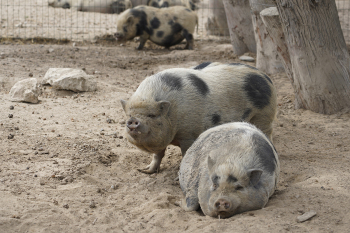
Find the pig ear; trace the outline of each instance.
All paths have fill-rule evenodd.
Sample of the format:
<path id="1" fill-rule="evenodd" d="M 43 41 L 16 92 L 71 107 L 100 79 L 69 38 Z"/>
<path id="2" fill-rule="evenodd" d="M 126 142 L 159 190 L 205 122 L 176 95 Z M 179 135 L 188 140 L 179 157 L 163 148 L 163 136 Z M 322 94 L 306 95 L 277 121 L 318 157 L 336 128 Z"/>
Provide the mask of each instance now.
<path id="1" fill-rule="evenodd" d="M 169 103 L 171 102 L 165 101 L 160 101 L 159 103 L 158 101 L 158 106 L 161 111 L 162 114 L 167 114 L 169 110 L 171 104 Z"/>
<path id="2" fill-rule="evenodd" d="M 250 184 L 254 186 L 259 182 L 261 175 L 263 171 L 259 169 L 252 169 L 248 170 L 247 174 L 250 180 Z"/>
<path id="3" fill-rule="evenodd" d="M 127 101 L 121 99 L 120 101 L 125 112 L 125 106 L 126 108 Z"/>
<path id="4" fill-rule="evenodd" d="M 212 169 L 215 164 L 215 162 L 209 155 L 208 158 L 208 167 L 209 171 Z"/>
<path id="5" fill-rule="evenodd" d="M 129 15 L 126 21 L 128 24 L 132 24 L 134 20 L 134 16 L 130 15 L 130 17 Z"/>

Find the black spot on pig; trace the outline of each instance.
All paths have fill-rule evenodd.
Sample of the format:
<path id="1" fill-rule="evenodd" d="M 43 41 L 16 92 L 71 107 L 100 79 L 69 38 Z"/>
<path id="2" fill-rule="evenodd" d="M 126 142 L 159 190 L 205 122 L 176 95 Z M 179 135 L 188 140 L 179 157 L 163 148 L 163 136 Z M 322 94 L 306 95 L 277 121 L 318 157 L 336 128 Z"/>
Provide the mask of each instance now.
<path id="1" fill-rule="evenodd" d="M 244 87 L 243 87 L 247 94 L 249 99 L 253 104 L 256 108 L 261 109 L 269 105 L 270 101 L 271 94 L 271 90 L 269 85 L 265 79 L 261 76 L 257 74 L 248 74 L 245 78 L 245 82 Z"/>
<path id="2" fill-rule="evenodd" d="M 111 6 L 113 13 L 119 14 L 120 13 L 124 11 L 125 11 L 126 8 L 124 2 L 115 1 L 117 2 L 113 2 Z"/>
<path id="3" fill-rule="evenodd" d="M 272 82 L 270 78 L 266 75 L 265 74 L 263 75 L 272 85 Z"/>
<path id="4" fill-rule="evenodd" d="M 189 33 L 188 32 L 185 28 L 183 31 L 183 36 L 188 42 L 188 40 L 192 40 L 193 39 L 193 35 Z"/>
<path id="5" fill-rule="evenodd" d="M 156 33 L 157 37 L 161 37 L 159 38 L 163 37 L 164 33 L 164 31 L 159 31 Z"/>
<path id="6" fill-rule="evenodd" d="M 221 116 L 217 114 L 213 114 L 211 120 L 211 121 L 213 125 L 217 125 L 221 120 Z"/>
<path id="7" fill-rule="evenodd" d="M 159 28 L 160 24 L 160 22 L 158 18 L 156 17 L 154 17 L 150 22 L 152 28 L 155 29 Z"/>
<path id="8" fill-rule="evenodd" d="M 230 183 L 234 183 L 238 181 L 237 178 L 231 175 L 229 175 L 227 179 L 227 182 Z"/>
<path id="9" fill-rule="evenodd" d="M 164 8 L 169 7 L 169 3 L 167 2 L 165 2 L 159 7 Z"/>
<path id="10" fill-rule="evenodd" d="M 190 2 L 190 6 L 192 11 L 194 11 L 196 9 L 196 5 L 191 1 Z"/>
<path id="11" fill-rule="evenodd" d="M 69 3 L 65 3 L 62 7 L 64 9 L 70 9 L 70 4 Z"/>
<path id="12" fill-rule="evenodd" d="M 273 149 L 272 148 L 269 144 L 262 136 L 257 134 L 253 134 L 252 139 L 253 145 L 255 145 L 255 152 L 259 158 L 260 163 L 263 168 L 263 170 L 269 172 L 271 175 L 275 170 L 277 161 L 276 160 Z"/>
<path id="13" fill-rule="evenodd" d="M 166 85 L 172 90 L 176 90 L 178 91 L 182 89 L 183 85 L 182 80 L 181 78 L 174 75 L 175 74 L 167 73 L 166 73 L 161 76 L 161 81 Z"/>
<path id="14" fill-rule="evenodd" d="M 252 111 L 252 109 L 246 109 L 242 116 L 241 120 L 244 121 L 247 119 Z"/>
<path id="15" fill-rule="evenodd" d="M 188 78 L 193 86 L 195 86 L 195 87 L 200 94 L 204 96 L 208 94 L 209 92 L 209 88 L 207 84 L 200 78 L 194 74 L 190 74 L 188 77 Z"/>
<path id="16" fill-rule="evenodd" d="M 145 12 L 144 11 L 134 10 L 136 9 L 131 9 L 131 16 L 132 14 L 135 18 L 139 18 L 140 19 L 138 23 L 136 25 L 137 30 L 136 35 L 136 36 L 140 36 L 141 35 L 145 32 L 152 36 L 153 32 L 153 29 L 147 27 L 148 23 L 147 22 L 147 16 Z"/>
<path id="17" fill-rule="evenodd" d="M 177 38 L 175 41 L 174 35 L 178 34 L 179 33 L 183 30 L 183 27 L 178 23 L 173 23 L 175 22 L 171 20 L 167 23 L 170 25 L 171 25 L 171 31 L 170 35 L 166 36 L 163 41 L 163 45 L 168 48 L 169 47 L 175 44 L 177 44 L 181 42 L 184 38 L 182 37 L 177 37 Z"/>
<path id="18" fill-rule="evenodd" d="M 212 63 L 210 62 L 206 62 L 202 63 L 192 69 L 199 70 L 203 69 Z"/>

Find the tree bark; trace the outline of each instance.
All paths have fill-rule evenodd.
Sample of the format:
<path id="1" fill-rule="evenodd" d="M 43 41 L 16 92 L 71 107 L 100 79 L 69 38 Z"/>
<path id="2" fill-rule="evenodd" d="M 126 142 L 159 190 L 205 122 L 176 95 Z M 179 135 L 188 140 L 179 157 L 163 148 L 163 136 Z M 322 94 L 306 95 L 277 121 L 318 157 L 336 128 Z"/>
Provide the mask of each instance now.
<path id="1" fill-rule="evenodd" d="M 286 73 L 293 84 L 294 84 L 293 77 L 291 61 L 288 48 L 285 39 L 283 30 L 278 11 L 276 7 L 270 7 L 265 9 L 260 12 L 260 16 L 270 37 L 271 37 L 272 42 L 276 45 L 278 55 L 282 62 Z"/>
<path id="2" fill-rule="evenodd" d="M 228 36 L 229 34 L 224 6 L 222 0 L 209 0 L 209 13 L 206 25 L 205 24 L 206 28 L 208 34 L 211 35 L 224 36 Z"/>
<path id="3" fill-rule="evenodd" d="M 256 67 L 261 70 L 269 74 L 273 74 L 285 71 L 284 70 L 283 64 L 278 56 L 277 50 L 276 46 L 268 35 L 268 33 L 264 25 L 260 16 L 260 12 L 266 8 L 276 5 L 274 0 L 249 0 L 251 8 L 251 13 L 255 38 L 257 45 L 257 58 Z"/>
<path id="4" fill-rule="evenodd" d="M 234 54 L 238 56 L 248 52 L 256 53 L 256 44 L 255 40 L 254 35 L 252 20 L 250 14 L 250 9 L 249 0 L 223 0 L 224 7 L 225 9 L 230 36 Z"/>
<path id="5" fill-rule="evenodd" d="M 349 55 L 339 21 L 336 5 L 334 0 L 287 0 L 276 0 L 278 9 L 280 16 L 290 55 L 293 72 L 293 76 L 296 100 L 296 108 L 303 108 L 320 113 L 331 114 L 350 108 L 350 59 Z"/>

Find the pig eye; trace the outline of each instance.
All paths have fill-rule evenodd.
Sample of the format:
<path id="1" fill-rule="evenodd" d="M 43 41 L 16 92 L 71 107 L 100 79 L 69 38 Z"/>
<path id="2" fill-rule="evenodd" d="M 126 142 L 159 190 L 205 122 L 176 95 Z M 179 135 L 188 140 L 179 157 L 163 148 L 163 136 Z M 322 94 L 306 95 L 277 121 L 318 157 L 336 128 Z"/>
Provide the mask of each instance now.
<path id="1" fill-rule="evenodd" d="M 218 187 L 218 185 L 217 184 L 213 184 L 212 186 L 212 190 L 215 191 Z"/>
<path id="2" fill-rule="evenodd" d="M 151 118 L 156 118 L 156 115 L 152 114 L 149 114 L 148 117 Z"/>
<path id="3" fill-rule="evenodd" d="M 239 184 L 236 188 L 236 190 L 243 190 L 244 187 L 240 185 Z"/>

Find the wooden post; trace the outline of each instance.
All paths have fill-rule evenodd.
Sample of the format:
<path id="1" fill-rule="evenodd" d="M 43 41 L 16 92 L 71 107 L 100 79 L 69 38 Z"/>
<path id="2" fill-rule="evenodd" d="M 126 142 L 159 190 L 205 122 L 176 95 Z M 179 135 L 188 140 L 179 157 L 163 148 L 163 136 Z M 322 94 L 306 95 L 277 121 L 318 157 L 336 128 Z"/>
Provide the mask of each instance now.
<path id="1" fill-rule="evenodd" d="M 277 48 L 277 52 L 279 56 L 283 63 L 285 71 L 292 82 L 293 83 L 294 83 L 293 78 L 292 67 L 288 48 L 285 39 L 283 30 L 278 11 L 276 7 L 272 7 L 262 10 L 260 13 L 261 18 L 269 35 L 276 46 Z"/>
<path id="2" fill-rule="evenodd" d="M 332 114 L 345 109 L 350 109 L 350 58 L 341 28 L 336 5 L 334 0 L 324 0 L 320 1 L 310 0 L 276 0 L 278 10 L 280 17 L 291 60 L 296 100 L 296 108 L 304 108 L 319 113 Z"/>
<path id="3" fill-rule="evenodd" d="M 223 0 L 223 2 L 226 14 L 229 31 L 234 54 L 238 56 L 248 52 L 256 53 L 256 44 L 255 40 L 254 35 L 252 20 L 250 14 L 250 9 L 249 0 Z"/>
<path id="4" fill-rule="evenodd" d="M 223 2 L 222 0 L 209 0 L 208 9 L 209 7 L 209 13 L 207 21 L 205 25 L 207 33 L 210 35 L 225 36 L 229 36 L 229 32 L 228 29 L 226 16 L 224 7 Z"/>
<path id="5" fill-rule="evenodd" d="M 277 49 L 275 45 L 269 36 L 260 16 L 260 12 L 266 8 L 276 5 L 274 0 L 249 0 L 250 2 L 253 27 L 255 35 L 255 39 L 257 44 L 257 58 L 256 67 L 261 70 L 269 74 L 279 73 L 284 71 L 283 64 L 278 56 Z"/>

